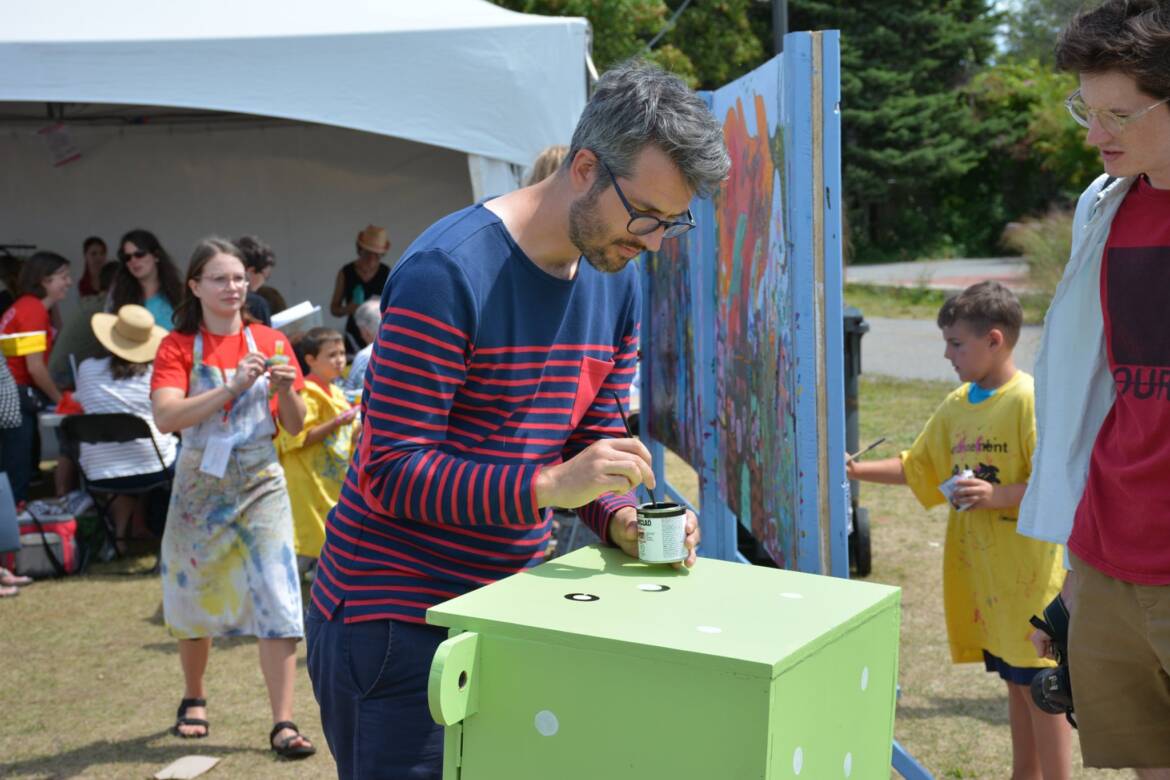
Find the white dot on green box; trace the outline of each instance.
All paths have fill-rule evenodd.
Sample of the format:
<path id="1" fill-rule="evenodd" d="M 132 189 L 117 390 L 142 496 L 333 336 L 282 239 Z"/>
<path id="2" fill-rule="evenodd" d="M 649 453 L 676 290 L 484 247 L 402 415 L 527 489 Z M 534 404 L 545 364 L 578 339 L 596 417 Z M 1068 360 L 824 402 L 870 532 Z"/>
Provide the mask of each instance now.
<path id="1" fill-rule="evenodd" d="M 554 736 L 559 730 L 559 722 L 555 714 L 548 710 L 542 710 L 537 713 L 534 719 L 534 723 L 537 731 L 543 736 L 547 737 Z"/>

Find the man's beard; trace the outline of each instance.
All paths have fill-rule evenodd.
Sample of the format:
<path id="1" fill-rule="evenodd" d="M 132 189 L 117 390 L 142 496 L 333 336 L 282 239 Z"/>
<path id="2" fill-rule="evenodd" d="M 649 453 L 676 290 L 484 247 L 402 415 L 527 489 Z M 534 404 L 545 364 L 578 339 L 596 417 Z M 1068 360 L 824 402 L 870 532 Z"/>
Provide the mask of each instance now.
<path id="1" fill-rule="evenodd" d="M 601 191 L 589 193 L 570 204 L 569 219 L 569 236 L 570 240 L 590 265 L 602 273 L 616 273 L 624 269 L 630 260 L 624 257 L 611 257 L 607 250 L 614 250 L 622 244 L 607 239 L 607 231 L 598 214 L 597 204 Z M 631 242 L 628 246 L 637 246 Z"/>

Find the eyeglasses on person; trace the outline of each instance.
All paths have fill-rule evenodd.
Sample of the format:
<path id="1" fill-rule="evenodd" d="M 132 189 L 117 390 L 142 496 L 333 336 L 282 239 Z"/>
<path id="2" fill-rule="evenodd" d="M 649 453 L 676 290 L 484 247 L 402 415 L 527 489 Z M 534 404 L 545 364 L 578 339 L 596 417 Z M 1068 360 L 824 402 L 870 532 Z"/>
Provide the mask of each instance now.
<path id="1" fill-rule="evenodd" d="M 217 275 L 215 276 L 200 276 L 199 281 L 205 282 L 211 286 L 222 289 L 226 289 L 233 286 L 238 287 L 248 286 L 248 280 L 246 276 L 242 275 Z"/>
<path id="2" fill-rule="evenodd" d="M 1118 114 L 1110 110 L 1087 107 L 1079 88 L 1065 100 L 1065 106 L 1072 117 L 1081 127 L 1089 128 L 1091 120 L 1095 118 L 1102 129 L 1113 135 L 1121 134 L 1127 126 L 1135 122 L 1157 107 L 1170 102 L 1170 97 L 1158 101 L 1138 111 L 1127 114 Z"/>
<path id="3" fill-rule="evenodd" d="M 631 204 L 620 187 L 616 177 L 607 164 L 595 153 L 599 162 L 611 178 L 614 188 L 630 217 L 627 227 L 628 232 L 634 235 L 641 236 L 650 234 L 663 227 L 663 239 L 673 238 L 684 234 L 696 226 L 691 210 L 687 210 L 685 220 L 677 221 L 663 220 L 651 214 L 635 209 Z"/>

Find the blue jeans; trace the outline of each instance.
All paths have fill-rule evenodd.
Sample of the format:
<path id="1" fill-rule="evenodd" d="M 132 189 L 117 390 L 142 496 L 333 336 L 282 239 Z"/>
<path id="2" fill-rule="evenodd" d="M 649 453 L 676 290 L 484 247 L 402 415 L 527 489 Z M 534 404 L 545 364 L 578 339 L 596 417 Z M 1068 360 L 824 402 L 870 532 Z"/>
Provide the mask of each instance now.
<path id="1" fill-rule="evenodd" d="M 36 413 L 22 412 L 21 424 L 17 428 L 0 429 L 0 460 L 11 484 L 14 499 L 17 503 L 27 500 L 28 489 L 34 472 L 34 453 L 38 427 L 38 419 Z"/>
<path id="2" fill-rule="evenodd" d="M 344 623 L 340 612 L 330 621 L 311 603 L 306 620 L 308 670 L 320 709 L 325 737 L 337 764 L 339 778 L 367 780 L 440 780 L 442 772 L 443 728 L 433 722 L 428 710 L 427 687 L 430 665 L 437 646 L 448 636 L 445 629 L 390 620 Z"/>

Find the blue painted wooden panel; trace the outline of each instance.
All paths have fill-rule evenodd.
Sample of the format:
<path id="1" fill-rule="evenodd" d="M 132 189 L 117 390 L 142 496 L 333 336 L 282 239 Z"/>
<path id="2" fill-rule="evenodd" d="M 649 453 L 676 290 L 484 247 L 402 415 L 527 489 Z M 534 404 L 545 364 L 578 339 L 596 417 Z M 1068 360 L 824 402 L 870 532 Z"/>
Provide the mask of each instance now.
<path id="1" fill-rule="evenodd" d="M 700 227 L 644 261 L 642 431 L 653 444 L 670 446 L 699 472 L 705 555 L 735 560 L 736 523 L 748 528 L 779 566 L 847 576 L 841 311 L 840 205 L 835 195 L 840 186 L 837 33 L 793 33 L 786 38 L 784 54 L 724 88 L 703 95 L 722 124 L 733 162 L 731 178 L 712 199 L 697 199 L 692 206 Z M 661 451 L 655 446 L 656 471 L 661 474 Z M 822 144 L 814 144 L 814 125 L 820 126 Z"/>

